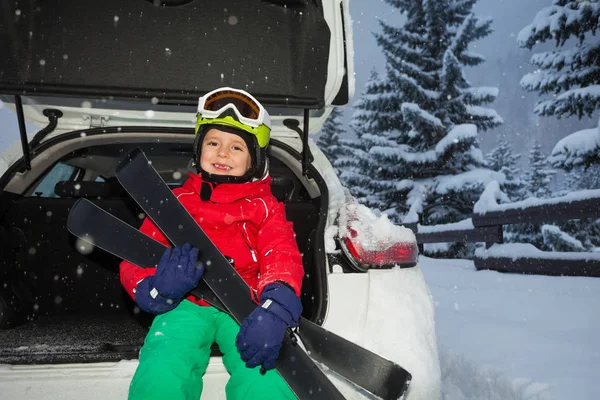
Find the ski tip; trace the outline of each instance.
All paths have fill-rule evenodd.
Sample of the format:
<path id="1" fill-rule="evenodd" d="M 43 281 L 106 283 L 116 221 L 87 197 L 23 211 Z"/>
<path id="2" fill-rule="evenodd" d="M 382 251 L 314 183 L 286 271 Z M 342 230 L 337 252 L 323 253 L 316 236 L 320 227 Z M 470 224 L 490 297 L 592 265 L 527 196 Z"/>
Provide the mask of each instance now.
<path id="1" fill-rule="evenodd" d="M 121 171 L 128 165 L 133 161 L 141 157 L 147 160 L 147 158 L 141 148 L 137 147 L 136 147 L 124 156 L 123 158 L 118 164 L 116 168 L 116 174 L 118 179 L 119 176 Z"/>

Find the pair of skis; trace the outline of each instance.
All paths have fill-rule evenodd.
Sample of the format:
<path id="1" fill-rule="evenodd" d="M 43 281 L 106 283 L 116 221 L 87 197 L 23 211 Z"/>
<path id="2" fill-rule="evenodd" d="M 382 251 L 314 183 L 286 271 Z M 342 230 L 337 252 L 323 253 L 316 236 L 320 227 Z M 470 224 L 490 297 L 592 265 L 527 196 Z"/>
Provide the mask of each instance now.
<path id="1" fill-rule="evenodd" d="M 376 397 L 387 400 L 395 400 L 404 396 L 411 379 L 410 373 L 398 365 L 329 331 L 301 317 L 298 334 L 306 351 L 297 345 L 295 336 L 288 332 L 282 347 L 276 368 L 299 399 L 332 400 L 345 398 L 312 360 L 319 362 L 338 375 Z M 120 183 L 159 228 L 173 245 L 188 243 L 200 249 L 200 259 L 206 267 L 202 282 L 192 293 L 229 314 L 239 323 L 255 309 L 256 305 L 251 299 L 249 287 L 182 205 L 140 149 L 135 149 L 124 158 L 117 167 L 116 176 Z M 166 247 L 159 243 L 85 199 L 79 199 L 70 212 L 67 227 L 72 234 L 106 251 L 140 266 L 151 267 L 156 266 Z"/>

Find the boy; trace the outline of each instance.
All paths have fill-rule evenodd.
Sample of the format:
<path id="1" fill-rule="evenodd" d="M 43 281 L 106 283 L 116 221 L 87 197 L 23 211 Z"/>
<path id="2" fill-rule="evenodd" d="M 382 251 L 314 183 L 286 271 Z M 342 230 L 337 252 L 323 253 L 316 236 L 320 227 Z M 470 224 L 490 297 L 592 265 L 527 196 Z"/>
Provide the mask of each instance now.
<path id="1" fill-rule="evenodd" d="M 270 136 L 270 117 L 262 105 L 247 92 L 226 87 L 212 91 L 199 99 L 194 156 L 189 165 L 189 177 L 182 187 L 174 190 L 177 197 L 215 244 L 232 261 L 235 268 L 252 289 L 252 296 L 259 305 L 243 322 L 241 327 L 229 316 L 188 293 L 197 286 L 203 272 L 203 265 L 197 265 L 198 251 L 188 244 L 166 251 L 156 268 L 141 268 L 124 260 L 120 266 L 120 278 L 124 287 L 142 310 L 156 315 L 140 353 L 140 362 L 130 386 L 129 399 L 176 399 L 199 400 L 202 389 L 202 377 L 208 365 L 211 345 L 216 341 L 223 356 L 223 362 L 230 376 L 226 389 L 227 399 L 293 399 L 297 398 L 274 369 L 286 329 L 297 325 L 302 309 L 299 297 L 303 273 L 302 262 L 291 225 L 286 219 L 283 206 L 271 193 L 266 147 Z M 140 230 L 154 239 L 169 245 L 165 237 L 149 219 L 145 219 Z M 260 366 L 267 370 L 264 376 L 260 374 Z"/>

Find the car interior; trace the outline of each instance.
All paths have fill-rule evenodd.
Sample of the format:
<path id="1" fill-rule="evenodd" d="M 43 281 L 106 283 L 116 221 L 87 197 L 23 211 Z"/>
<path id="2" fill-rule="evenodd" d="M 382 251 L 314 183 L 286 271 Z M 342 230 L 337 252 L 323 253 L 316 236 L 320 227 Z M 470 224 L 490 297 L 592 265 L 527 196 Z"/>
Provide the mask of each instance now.
<path id="1" fill-rule="evenodd" d="M 83 252 L 76 250 L 77 239 L 66 230 L 66 222 L 70 208 L 79 198 L 86 198 L 133 226 L 139 227 L 144 217 L 142 210 L 123 190 L 114 176 L 115 167 L 127 152 L 135 147 L 141 147 L 166 182 L 173 188 L 180 186 L 188 176 L 187 165 L 192 156 L 190 145 L 165 140 L 148 143 L 108 143 L 80 148 L 60 157 L 43 171 L 30 171 L 38 176 L 23 193 L 0 196 L 0 210 L 5 210 L 0 216 L 0 243 L 2 256 L 0 260 L 0 295 L 0 363 L 18 364 L 114 361 L 137 358 L 152 316 L 140 311 L 122 288 L 119 279 L 119 259 L 99 249 Z M 288 220 L 292 221 L 305 267 L 302 298 L 305 317 L 316 321 L 323 317 L 326 288 L 321 275 L 314 270 L 324 264 L 322 247 L 316 240 L 323 204 L 323 196 L 312 195 L 289 165 L 278 158 L 276 152 L 270 151 L 269 156 L 273 195 L 284 203 Z M 214 354 L 219 354 L 215 344 Z"/>

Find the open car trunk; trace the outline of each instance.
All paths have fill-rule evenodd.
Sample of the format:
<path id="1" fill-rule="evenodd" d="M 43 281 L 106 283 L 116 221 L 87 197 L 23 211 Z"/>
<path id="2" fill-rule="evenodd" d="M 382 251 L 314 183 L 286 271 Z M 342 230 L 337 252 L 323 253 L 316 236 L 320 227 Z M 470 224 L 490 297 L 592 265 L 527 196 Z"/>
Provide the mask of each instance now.
<path id="1" fill-rule="evenodd" d="M 109 361 L 136 358 L 153 316 L 140 311 L 121 286 L 119 279 L 119 259 L 99 249 L 81 252 L 75 238 L 65 228 L 69 209 L 78 198 L 87 198 L 133 226 L 139 227 L 145 214 L 120 186 L 114 177 L 115 165 L 133 147 L 141 147 L 170 187 L 180 186 L 187 177 L 186 163 L 191 157 L 192 130 L 181 130 L 176 133 L 153 133 L 130 129 L 87 130 L 85 141 L 80 140 L 80 131 L 44 143 L 46 156 L 33 158 L 32 172 L 12 179 L 0 197 L 0 254 L 0 280 L 6 284 L 0 286 L 0 364 L 65 363 Z M 273 141 L 269 154 L 273 194 L 285 204 L 287 217 L 293 224 L 306 272 L 302 296 L 304 316 L 315 321 L 322 321 L 326 310 L 325 256 L 323 252 L 324 222 L 318 217 L 327 215 L 326 191 L 306 186 L 309 181 L 301 174 L 298 154 L 281 142 Z M 321 179 L 313 171 L 314 182 Z"/>
<path id="2" fill-rule="evenodd" d="M 22 128 L 27 122 L 44 129 L 33 135 L 21 130 L 23 158 L 9 160 L 9 169 L 0 180 L 0 254 L 0 323 L 9 329 L 0 330 L 0 361 L 14 364 L 107 361 L 137 357 L 150 317 L 136 311 L 134 303 L 122 290 L 118 277 L 119 260 L 98 250 L 86 255 L 75 251 L 75 240 L 65 228 L 69 208 L 79 197 L 86 197 L 130 224 L 140 226 L 140 209 L 114 182 L 114 164 L 133 146 L 141 146 L 174 186 L 182 182 L 193 139 L 194 114 L 198 97 L 222 85 L 248 90 L 268 109 L 272 117 L 271 172 L 274 192 L 285 204 L 288 219 L 293 222 L 307 275 L 303 283 L 304 316 L 321 323 L 326 311 L 326 264 L 323 241 L 327 204 L 327 188 L 310 162 L 307 141 L 308 132 L 316 132 L 334 105 L 347 104 L 353 93 L 353 67 L 350 57 L 351 39 L 346 0 L 128 0 L 65 0 L 50 3 L 40 0 L 21 2 L 0 0 L 0 52 L 7 56 L 0 59 L 0 99 L 19 115 Z M 72 191 L 74 181 L 80 185 L 80 190 Z"/>

